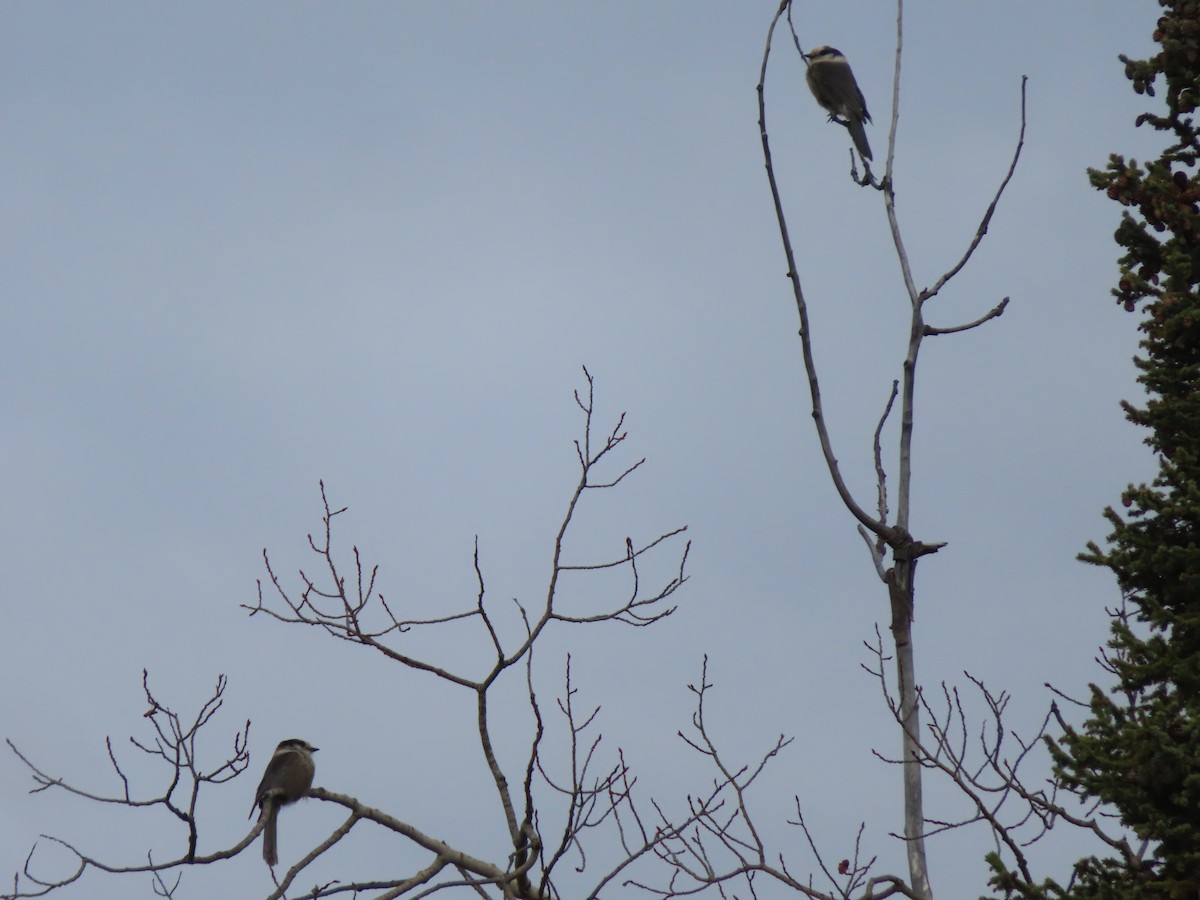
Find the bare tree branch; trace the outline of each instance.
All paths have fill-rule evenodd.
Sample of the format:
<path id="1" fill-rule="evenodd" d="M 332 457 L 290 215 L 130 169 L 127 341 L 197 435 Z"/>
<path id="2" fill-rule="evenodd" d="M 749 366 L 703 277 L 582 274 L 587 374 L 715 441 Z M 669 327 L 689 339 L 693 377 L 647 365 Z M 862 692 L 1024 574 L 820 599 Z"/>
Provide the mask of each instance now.
<path id="1" fill-rule="evenodd" d="M 1004 192 L 1013 176 L 1023 147 L 1026 128 L 1026 94 L 1027 76 L 1022 76 L 1020 91 L 1020 125 L 1018 138 L 1009 167 L 986 211 L 972 239 L 964 253 L 957 263 L 944 273 L 933 286 L 921 292 L 918 302 L 922 304 L 934 296 L 956 275 L 964 268 L 986 234 L 992 217 Z"/>
<path id="2" fill-rule="evenodd" d="M 1071 811 L 1058 800 L 1059 784 L 1052 779 L 1038 789 L 1027 785 L 1020 771 L 1035 749 L 1043 745 L 1050 722 L 1056 720 L 1066 729 L 1053 703 L 1032 737 L 1024 738 L 1004 725 L 1004 716 L 1010 697 L 1004 692 L 997 694 L 970 673 L 963 674 L 975 687 L 987 713 L 972 743 L 969 739 L 968 714 L 958 689 L 942 684 L 942 709 L 935 710 L 922 691 L 919 698 L 928 721 L 923 735 L 914 744 L 920 766 L 944 774 L 968 803 L 968 812 L 955 818 L 925 818 L 922 834 L 927 837 L 980 822 L 988 826 L 998 855 L 1011 861 L 1026 885 L 1036 886 L 1024 849 L 1043 839 L 1059 819 L 1089 831 L 1129 861 L 1137 857 L 1127 838 L 1109 833 L 1094 807 L 1082 815 Z M 882 639 L 877 632 L 875 645 L 866 644 L 876 662 L 862 667 L 878 680 L 885 703 L 895 720 L 900 723 L 900 707 L 887 682 Z M 880 760 L 897 766 L 903 762 L 874 751 Z M 1011 756 L 1005 749 L 1008 739 L 1017 746 Z"/>
<path id="3" fill-rule="evenodd" d="M 671 825 L 654 803 L 662 822 L 652 828 L 634 800 L 635 780 L 619 751 L 614 762 L 602 762 L 596 708 L 581 714 L 568 662 L 566 692 L 560 703 L 570 748 L 566 775 L 546 761 L 545 728 L 533 653 L 540 637 L 557 622 L 574 626 L 614 622 L 643 628 L 673 613 L 667 602 L 687 580 L 686 527 L 673 528 L 648 539 L 625 538 L 623 554 L 596 561 L 564 560 L 566 538 L 589 491 L 610 490 L 624 483 L 645 461 L 617 462 L 627 436 L 623 412 L 612 428 L 600 432 L 595 425 L 595 384 L 585 368 L 586 390 L 573 394 L 584 421 L 575 444 L 579 473 L 554 539 L 547 589 L 536 603 L 497 607 L 490 598 L 477 538 L 471 560 L 476 580 L 475 596 L 457 612 L 423 617 L 406 615 L 402 605 L 383 599 L 381 567 L 366 562 L 356 546 L 340 551 L 334 528 L 348 508 L 332 504 L 323 481 L 321 528 L 306 539 L 316 561 L 312 571 L 301 567 L 294 587 L 277 571 L 264 550 L 268 586 L 259 580 L 257 603 L 245 606 L 252 617 L 317 628 L 335 638 L 370 648 L 407 670 L 429 675 L 473 693 L 480 753 L 495 788 L 511 848 L 506 858 L 492 861 L 434 838 L 412 825 L 344 794 L 314 787 L 308 796 L 347 808 L 349 816 L 298 859 L 276 884 L 273 897 L 286 897 L 312 865 L 366 825 L 381 827 L 431 855 L 420 869 L 369 882 L 330 882 L 309 887 L 304 896 L 316 898 L 371 891 L 377 897 L 422 897 L 457 887 L 510 900 L 554 900 L 563 894 L 556 882 L 568 869 L 560 863 L 571 854 L 580 861 L 569 875 L 576 880 L 586 866 L 588 845 L 601 830 L 625 853 L 601 875 L 593 894 L 713 810 L 702 801 Z M 46 772 L 9 745 L 34 775 L 34 792 L 58 788 L 86 800 L 135 807 L 164 806 L 185 828 L 184 852 L 167 861 L 130 866 L 103 862 L 60 838 L 47 838 L 75 855 L 72 872 L 51 879 L 37 874 L 33 850 L 15 879 L 11 898 L 41 896 L 78 881 L 89 868 L 114 874 L 149 873 L 162 897 L 178 890 L 166 876 L 187 866 L 207 864 L 234 857 L 255 840 L 264 826 L 262 819 L 233 847 L 201 855 L 197 810 L 201 788 L 227 782 L 246 769 L 249 724 L 234 740 L 234 755 L 211 765 L 198 757 L 196 736 L 219 712 L 227 682 L 222 675 L 213 696 L 188 720 L 155 699 L 144 676 L 149 739 L 130 738 L 135 749 L 168 769 L 168 785 L 157 794 L 142 792 L 109 743 L 106 748 L 121 789 L 113 796 L 78 788 Z M 493 742 L 495 688 L 518 666 L 532 725 L 526 755 L 519 763 L 519 785 Z M 430 629 L 474 623 L 488 651 L 462 668 L 422 654 L 415 637 Z M 571 586 L 603 571 L 628 572 L 627 586 L 583 606 Z M 546 848 L 540 822 L 549 824 L 561 807 L 564 815 Z M 510 625 L 514 610 L 522 629 L 514 638 Z"/>
<path id="4" fill-rule="evenodd" d="M 149 707 L 143 718 L 152 728 L 153 740 L 145 741 L 130 736 L 129 744 L 166 768 L 166 784 L 153 793 L 133 787 L 117 757 L 110 738 L 106 738 L 106 752 L 121 785 L 121 795 L 102 794 L 76 787 L 63 778 L 49 775 L 20 751 L 12 740 L 5 739 L 11 750 L 33 774 L 32 794 L 55 788 L 90 802 L 142 809 L 161 807 L 183 826 L 185 837 L 178 856 L 164 862 L 122 866 L 102 861 L 60 837 L 42 834 L 42 838 L 63 848 L 75 857 L 76 865 L 71 873 L 53 878 L 34 873 L 35 844 L 27 856 L 22 871 L 14 875 L 12 893 L 0 895 L 2 899 L 43 896 L 76 882 L 90 869 L 115 874 L 162 873 L 187 865 L 206 864 L 234 857 L 253 841 L 262 825 L 257 826 L 246 838 L 229 848 L 205 854 L 198 853 L 200 838 L 197 809 L 201 791 L 209 785 L 221 785 L 238 776 L 248 765 L 249 722 L 233 736 L 230 756 L 204 764 L 197 751 L 198 732 L 219 713 L 228 683 L 224 675 L 219 676 L 211 696 L 203 702 L 194 716 L 186 720 L 155 696 L 150 688 L 148 672 L 143 671 L 143 690 Z M 176 889 L 160 882 L 166 896 Z M 23 888 L 22 879 L 31 886 Z"/>
<path id="5" fill-rule="evenodd" d="M 792 742 L 783 735 L 753 764 L 728 764 L 709 726 L 706 714 L 706 698 L 713 685 L 708 679 L 708 662 L 705 658 L 699 683 L 688 686 L 696 701 L 690 731 L 678 734 L 686 745 L 711 762 L 716 773 L 711 794 L 689 797 L 689 809 L 695 825 L 682 829 L 664 816 L 661 821 L 674 833 L 653 850 L 671 872 L 664 885 L 633 878 L 626 883 L 658 898 L 689 897 L 711 890 L 726 898 L 742 887 L 750 897 L 758 897 L 758 884 L 763 880 L 816 900 L 870 900 L 892 896 L 917 897 L 901 878 L 892 875 L 876 876 L 869 874 L 876 860 L 861 861 L 861 827 L 851 856 L 835 867 L 828 865 L 803 817 L 800 801 L 796 798 L 796 819 L 788 821 L 801 830 L 818 870 L 830 885 L 829 891 L 815 888 L 812 876 L 796 877 L 783 852 L 770 851 L 755 820 L 748 794 L 769 763 Z"/>
<path id="6" fill-rule="evenodd" d="M 1004 297 L 1001 302 L 979 318 L 971 322 L 958 326 L 941 328 L 925 325 L 924 336 L 933 336 L 957 333 L 973 329 L 980 326 L 990 320 L 1002 315 L 1009 302 L 1009 297 Z"/>
<path id="7" fill-rule="evenodd" d="M 758 121 L 767 175 L 788 268 L 787 276 L 791 282 L 795 302 L 800 320 L 800 338 L 812 404 L 812 415 L 825 461 L 836 490 L 843 503 L 851 513 L 866 529 L 890 542 L 898 537 L 885 523 L 875 519 L 865 512 L 852 495 L 842 476 L 832 445 L 824 415 L 820 388 L 812 349 L 811 332 L 805 296 L 802 288 L 783 205 L 774 169 L 766 120 L 765 81 L 774 32 L 780 18 L 790 7 L 791 0 L 783 0 L 769 26 L 757 87 L 759 117 Z"/>

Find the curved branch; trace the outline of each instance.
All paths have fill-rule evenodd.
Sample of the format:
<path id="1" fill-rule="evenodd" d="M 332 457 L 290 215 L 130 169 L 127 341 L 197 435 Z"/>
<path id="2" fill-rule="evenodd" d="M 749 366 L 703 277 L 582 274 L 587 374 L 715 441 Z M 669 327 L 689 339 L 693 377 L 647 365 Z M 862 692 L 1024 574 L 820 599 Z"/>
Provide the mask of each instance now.
<path id="1" fill-rule="evenodd" d="M 793 249 L 773 164 L 766 121 L 765 94 L 765 79 L 775 29 L 783 13 L 789 8 L 791 0 L 783 0 L 770 23 L 756 91 L 758 98 L 758 121 L 766 171 L 788 267 L 787 276 L 791 281 L 800 323 L 800 334 L 803 358 L 812 402 L 812 415 L 825 461 L 836 490 L 847 509 L 869 531 L 891 543 L 901 540 L 901 536 L 885 523 L 869 515 L 854 498 L 845 482 L 835 455 L 824 416 L 820 388 L 812 348 L 807 305 L 800 282 Z"/>
<path id="2" fill-rule="evenodd" d="M 1012 178 L 1023 147 L 1026 128 L 1026 94 L 1027 76 L 1022 76 L 1020 92 L 1020 126 L 1018 139 L 1009 168 L 986 211 L 972 240 L 960 260 L 949 270 L 940 277 L 933 287 L 922 291 L 919 302 L 923 303 L 937 294 L 946 283 L 960 271 L 967 263 L 987 232 L 988 226 L 1002 195 Z"/>
<path id="3" fill-rule="evenodd" d="M 958 326 L 942 328 L 926 325 L 923 332 L 925 336 L 933 336 L 963 332 L 977 327 L 992 319 L 1002 315 L 1011 298 L 1005 297 L 1001 302 L 979 318 L 971 322 Z"/>

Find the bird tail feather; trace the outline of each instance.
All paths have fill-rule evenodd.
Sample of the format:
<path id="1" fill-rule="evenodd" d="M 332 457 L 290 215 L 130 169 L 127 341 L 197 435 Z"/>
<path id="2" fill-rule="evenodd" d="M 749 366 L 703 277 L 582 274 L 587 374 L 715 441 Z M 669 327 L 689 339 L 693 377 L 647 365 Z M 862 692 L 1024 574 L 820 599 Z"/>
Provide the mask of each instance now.
<path id="1" fill-rule="evenodd" d="M 864 159 L 868 161 L 872 160 L 872 155 L 862 122 L 852 118 L 848 122 L 848 128 L 853 141 L 859 153 Z"/>
<path id="2" fill-rule="evenodd" d="M 263 858 L 267 865 L 272 868 L 278 863 L 277 848 L 277 809 L 274 804 L 270 804 L 268 809 L 264 803 L 264 812 L 265 822 L 263 832 Z"/>

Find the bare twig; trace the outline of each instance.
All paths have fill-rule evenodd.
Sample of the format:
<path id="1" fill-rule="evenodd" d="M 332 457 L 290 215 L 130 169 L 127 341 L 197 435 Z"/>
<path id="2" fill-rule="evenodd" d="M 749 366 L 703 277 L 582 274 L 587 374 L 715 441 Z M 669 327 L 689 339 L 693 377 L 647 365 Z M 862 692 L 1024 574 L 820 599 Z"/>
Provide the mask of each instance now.
<path id="1" fill-rule="evenodd" d="M 63 848 L 76 858 L 73 870 L 67 874 L 49 878 L 34 872 L 35 843 L 27 856 L 22 870 L 14 875 L 12 892 L 0 895 L 1 900 L 45 895 L 77 882 L 90 869 L 111 874 L 154 874 L 162 896 L 169 896 L 177 889 L 160 876 L 184 866 L 209 864 L 236 856 L 255 839 L 261 825 L 232 847 L 207 854 L 198 853 L 200 834 L 197 812 L 200 795 L 206 786 L 223 784 L 239 775 L 248 765 L 249 722 L 233 735 L 231 755 L 206 764 L 197 751 L 197 739 L 202 728 L 211 722 L 221 708 L 228 681 L 220 675 L 211 696 L 202 703 L 195 715 L 186 720 L 155 696 L 150 687 L 148 672 L 143 671 L 142 687 L 149 707 L 142 719 L 150 724 L 152 739 L 129 738 L 131 746 L 167 767 L 167 784 L 155 794 L 142 796 L 119 762 L 110 738 L 105 740 L 106 753 L 122 787 L 119 796 L 81 789 L 63 778 L 49 775 L 19 750 L 12 740 L 5 740 L 12 751 L 32 773 L 34 784 L 31 794 L 55 788 L 88 801 L 140 809 L 164 808 L 183 826 L 185 836 L 179 855 L 158 863 L 149 856 L 145 864 L 124 865 L 105 862 L 58 836 L 42 835 L 43 839 Z"/>
<path id="2" fill-rule="evenodd" d="M 977 319 L 962 325 L 944 328 L 925 325 L 924 330 L 924 336 L 933 336 L 957 333 L 973 329 L 980 326 L 990 320 L 1002 315 L 1009 302 L 1009 298 L 1005 296 L 999 304 Z"/>
<path id="3" fill-rule="evenodd" d="M 925 736 L 914 742 L 917 760 L 923 768 L 936 770 L 949 779 L 969 804 L 968 813 L 951 819 L 924 819 L 923 837 L 984 822 L 991 834 L 998 853 L 1005 853 L 1026 885 L 1036 885 L 1024 849 L 1042 839 L 1059 819 L 1092 832 L 1128 861 L 1137 856 L 1125 837 L 1108 833 L 1094 807 L 1082 815 L 1071 811 L 1058 801 L 1058 783 L 1049 780 L 1046 787 L 1034 788 L 1027 785 L 1020 771 L 1036 748 L 1042 746 L 1051 720 L 1066 728 L 1053 703 L 1032 736 L 1025 738 L 1005 726 L 1004 715 L 1010 697 L 1005 693 L 994 694 L 979 678 L 963 673 L 976 688 L 987 712 L 973 745 L 968 742 L 968 713 L 958 690 L 942 683 L 943 709 L 936 712 L 923 693 L 919 697 L 928 722 Z M 899 705 L 884 677 L 885 665 L 881 638 L 877 633 L 875 645 L 867 645 L 876 663 L 862 667 L 878 680 L 885 703 L 895 720 L 901 722 Z M 881 761 L 897 765 L 903 761 L 874 751 Z M 1009 755 L 1004 748 L 1009 738 L 1016 744 L 1016 754 Z"/>

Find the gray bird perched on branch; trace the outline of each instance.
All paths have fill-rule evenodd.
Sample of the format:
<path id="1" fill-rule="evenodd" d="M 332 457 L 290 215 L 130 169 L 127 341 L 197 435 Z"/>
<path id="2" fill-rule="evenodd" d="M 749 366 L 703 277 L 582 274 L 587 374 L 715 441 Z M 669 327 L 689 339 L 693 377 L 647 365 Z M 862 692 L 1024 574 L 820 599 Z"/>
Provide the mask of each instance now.
<path id="1" fill-rule="evenodd" d="M 804 57 L 808 63 L 806 77 L 809 88 L 819 104 L 831 114 L 831 119 L 846 126 L 860 155 L 866 160 L 873 159 L 865 133 L 864 122 L 871 121 L 865 102 L 848 62 L 841 52 L 834 48 L 822 45 L 815 48 Z"/>
<path id="2" fill-rule="evenodd" d="M 257 790 L 251 816 L 256 808 L 261 808 L 261 818 L 265 820 L 263 831 L 263 858 L 270 867 L 277 865 L 277 819 L 279 808 L 295 802 L 305 796 L 311 787 L 315 773 L 315 767 L 312 754 L 319 749 L 300 739 L 286 739 L 279 743 L 265 771 Z"/>

